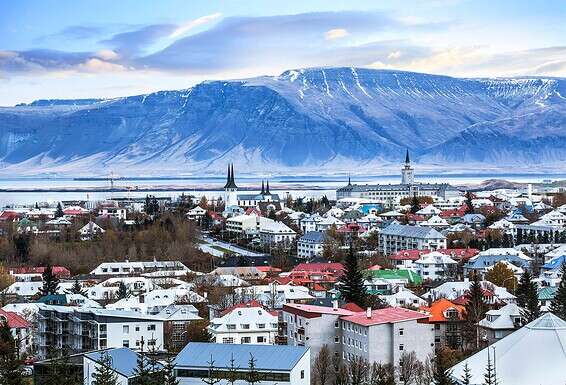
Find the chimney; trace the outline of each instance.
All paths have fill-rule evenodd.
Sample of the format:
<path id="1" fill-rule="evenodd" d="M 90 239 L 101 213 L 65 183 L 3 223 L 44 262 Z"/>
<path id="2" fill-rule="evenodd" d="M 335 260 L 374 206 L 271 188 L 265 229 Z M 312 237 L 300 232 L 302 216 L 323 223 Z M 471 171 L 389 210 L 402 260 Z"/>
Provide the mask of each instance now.
<path id="1" fill-rule="evenodd" d="M 203 296 L 205 299 L 208 297 L 208 293 L 206 292 L 205 293 L 204 291 Z"/>
<path id="2" fill-rule="evenodd" d="M 334 311 L 338 310 L 338 302 L 337 300 L 333 300 L 332 302 L 333 308 Z"/>
<path id="3" fill-rule="evenodd" d="M 366 317 L 369 319 L 373 318 L 372 317 L 372 311 L 371 307 L 367 307 L 366 312 Z"/>

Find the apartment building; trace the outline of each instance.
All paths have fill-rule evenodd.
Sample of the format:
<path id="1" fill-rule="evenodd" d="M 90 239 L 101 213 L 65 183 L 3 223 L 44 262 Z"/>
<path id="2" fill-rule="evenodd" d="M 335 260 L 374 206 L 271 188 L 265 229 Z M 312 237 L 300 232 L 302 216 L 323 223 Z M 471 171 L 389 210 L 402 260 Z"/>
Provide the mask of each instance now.
<path id="1" fill-rule="evenodd" d="M 73 353 L 110 348 L 127 347 L 139 350 L 143 340 L 146 348 L 153 345 L 157 349 L 163 349 L 163 319 L 157 316 L 143 315 L 139 313 L 104 309 L 83 308 L 49 305 L 38 303 L 38 310 L 35 331 L 34 342 L 37 349 L 37 355 L 41 360 L 47 357 L 50 348 L 61 349 L 65 346 Z"/>
<path id="2" fill-rule="evenodd" d="M 248 303 L 247 306 L 233 308 L 221 316 L 212 320 L 208 328 L 209 332 L 212 336 L 212 341 L 217 343 L 232 344 L 274 344 L 278 329 L 278 317 L 259 306 L 251 306 Z"/>
<path id="3" fill-rule="evenodd" d="M 402 250 L 421 249 L 431 249 L 429 250 L 445 249 L 447 245 L 446 237 L 433 228 L 427 227 L 403 225 L 395 223 L 394 222 L 380 232 L 379 237 L 379 248 L 382 253 L 388 255 L 396 253 Z"/>

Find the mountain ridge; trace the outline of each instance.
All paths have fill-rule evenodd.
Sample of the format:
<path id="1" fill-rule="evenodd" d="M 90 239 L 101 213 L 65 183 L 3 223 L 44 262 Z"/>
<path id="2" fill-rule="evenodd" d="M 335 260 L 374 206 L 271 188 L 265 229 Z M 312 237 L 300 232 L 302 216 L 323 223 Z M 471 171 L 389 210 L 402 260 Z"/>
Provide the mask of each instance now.
<path id="1" fill-rule="evenodd" d="M 558 167 L 566 158 L 566 98 L 566 79 L 545 77 L 496 78 L 457 78 L 404 71 L 339 67 L 287 70 L 277 76 L 263 76 L 249 79 L 205 81 L 187 89 L 108 99 L 42 100 L 25 105 L 0 108 L 0 172 L 83 174 L 104 172 L 112 168 L 120 168 L 127 172 L 153 174 L 157 172 L 186 173 L 223 171 L 227 162 L 235 162 L 240 169 L 257 172 L 267 169 L 275 171 L 335 170 L 345 172 L 356 170 L 373 171 L 380 167 L 397 167 L 405 149 L 409 148 L 418 162 L 424 167 L 449 169 L 482 166 L 507 167 L 517 165 L 525 167 Z"/>

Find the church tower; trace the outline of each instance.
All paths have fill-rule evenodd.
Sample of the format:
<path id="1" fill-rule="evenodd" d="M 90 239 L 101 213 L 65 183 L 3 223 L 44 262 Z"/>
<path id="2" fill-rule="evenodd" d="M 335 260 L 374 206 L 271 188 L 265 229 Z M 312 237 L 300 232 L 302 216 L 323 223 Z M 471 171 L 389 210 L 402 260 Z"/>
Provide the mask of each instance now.
<path id="1" fill-rule="evenodd" d="M 414 184 L 414 171 L 411 165 L 408 148 L 406 154 L 405 163 L 403 169 L 401 170 L 402 174 L 402 179 L 401 184 L 406 185 L 410 185 Z"/>
<path id="2" fill-rule="evenodd" d="M 227 181 L 224 187 L 225 195 L 225 207 L 233 206 L 238 204 L 237 197 L 237 185 L 235 184 L 234 169 L 233 164 L 228 164 L 228 170 Z"/>

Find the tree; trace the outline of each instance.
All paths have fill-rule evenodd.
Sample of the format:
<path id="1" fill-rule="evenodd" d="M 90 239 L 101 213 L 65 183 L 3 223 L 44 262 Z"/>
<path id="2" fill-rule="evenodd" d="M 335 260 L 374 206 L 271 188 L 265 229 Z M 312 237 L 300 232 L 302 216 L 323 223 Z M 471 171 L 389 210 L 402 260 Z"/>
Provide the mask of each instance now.
<path id="1" fill-rule="evenodd" d="M 138 354 L 136 362 L 136 368 L 134 369 L 135 385 L 153 385 L 152 372 L 150 362 L 147 358 L 143 350 L 144 342 L 142 337 L 140 351 Z"/>
<path id="2" fill-rule="evenodd" d="M 487 310 L 487 307 L 484 301 L 483 291 L 479 277 L 479 274 L 474 273 L 472 277 L 470 288 L 466 294 L 465 317 L 465 322 L 463 326 L 464 332 L 464 338 L 469 342 L 475 342 L 475 349 L 479 348 L 479 339 L 478 322 L 484 318 Z"/>
<path id="3" fill-rule="evenodd" d="M 83 289 L 78 279 L 75 279 L 72 287 L 68 290 L 67 289 L 67 293 L 72 294 L 79 294 L 85 296 L 87 295 L 86 290 Z"/>
<path id="4" fill-rule="evenodd" d="M 55 218 L 60 218 L 64 216 L 64 214 L 61 203 L 59 202 L 57 205 L 57 206 L 54 216 L 55 214 Z"/>
<path id="5" fill-rule="evenodd" d="M 470 193 L 468 190 L 466 193 L 466 199 L 465 203 L 466 207 L 465 213 L 468 214 L 473 214 L 475 211 L 473 204 L 471 191 Z"/>
<path id="6" fill-rule="evenodd" d="M 454 385 L 454 381 L 452 381 L 451 376 L 451 372 L 448 371 L 448 367 L 443 359 L 441 354 L 436 354 L 436 355 L 433 361 L 433 376 L 432 374 L 433 380 L 433 385 Z"/>
<path id="7" fill-rule="evenodd" d="M 402 385 L 409 385 L 413 383 L 416 377 L 418 370 L 418 366 L 420 363 L 417 358 L 415 352 L 408 353 L 404 350 L 399 359 L 398 368 L 399 375 L 399 379 Z"/>
<path id="8" fill-rule="evenodd" d="M 179 381 L 176 376 L 174 370 L 174 361 L 172 356 L 166 359 L 163 368 L 163 380 L 161 385 L 179 385 Z"/>
<path id="9" fill-rule="evenodd" d="M 554 298 L 552 302 L 549 311 L 566 321 L 566 262 L 564 262 L 561 267 L 561 273 L 562 277 L 557 290 Z"/>
<path id="10" fill-rule="evenodd" d="M 350 381 L 350 385 L 364 385 L 367 381 L 368 376 L 369 372 L 369 365 L 367 361 L 360 357 L 356 357 L 348 363 L 348 369 Z"/>
<path id="11" fill-rule="evenodd" d="M 523 309 L 522 314 L 526 321 L 530 322 L 540 317 L 541 313 L 540 306 L 538 299 L 537 283 L 533 282 L 529 271 L 525 270 L 521 277 L 515 294 L 517 298 L 517 305 Z"/>
<path id="12" fill-rule="evenodd" d="M 102 352 L 101 356 L 96 365 L 95 370 L 92 375 L 93 380 L 92 385 L 117 385 L 118 381 L 116 373 L 112 368 L 112 360 L 110 356 L 106 352 Z"/>
<path id="13" fill-rule="evenodd" d="M 46 372 L 39 380 L 36 385 L 49 385 L 53 384 L 62 385 L 82 385 L 82 379 L 73 368 L 70 359 L 69 351 L 67 347 L 63 347 L 63 349 L 53 348 L 55 347 L 48 347 L 48 356 L 49 360 L 47 364 Z"/>
<path id="14" fill-rule="evenodd" d="M 116 296 L 117 300 L 128 298 L 130 296 L 130 292 L 127 287 L 125 283 L 122 281 L 121 280 L 118 287 L 118 291 L 116 292 Z"/>
<path id="15" fill-rule="evenodd" d="M 20 360 L 17 345 L 7 321 L 3 321 L 0 326 L 0 384 L 5 385 L 22 385 L 24 384 L 21 367 L 23 362 Z"/>
<path id="16" fill-rule="evenodd" d="M 415 214 L 421 209 L 419 200 L 416 194 L 412 198 L 410 211 L 412 214 Z"/>
<path id="17" fill-rule="evenodd" d="M 54 274 L 51 266 L 47 265 L 44 270 L 42 274 L 43 285 L 39 292 L 41 296 L 52 295 L 57 293 L 59 285 L 59 278 Z"/>
<path id="18" fill-rule="evenodd" d="M 350 243 L 349 253 L 346 257 L 344 268 L 344 274 L 341 278 L 340 283 L 341 281 L 340 291 L 343 299 L 348 302 L 352 302 L 363 307 L 366 305 L 367 293 L 366 288 L 364 285 L 364 278 L 358 264 L 358 259 L 354 252 L 352 243 Z"/>
<path id="19" fill-rule="evenodd" d="M 470 385 L 471 381 L 471 371 L 469 367 L 467 362 L 466 362 L 463 369 L 463 375 L 461 380 L 462 384 L 463 385 Z"/>
<path id="20" fill-rule="evenodd" d="M 375 362 L 372 365 L 371 369 L 369 385 L 395 385 L 395 373 L 393 365 L 389 364 L 383 364 Z"/>
<path id="21" fill-rule="evenodd" d="M 324 345 L 320 350 L 314 361 L 313 366 L 313 381 L 315 385 L 325 385 L 331 383 L 330 379 L 333 375 L 332 370 L 332 359 L 330 351 L 327 345 Z"/>
<path id="22" fill-rule="evenodd" d="M 233 354 L 231 354 L 231 359 L 230 359 L 226 374 L 226 379 L 229 384 L 233 385 L 239 380 L 239 376 L 240 376 L 238 371 L 239 369 L 240 368 L 235 365 L 235 360 Z"/>
<path id="23" fill-rule="evenodd" d="M 246 381 L 251 385 L 257 384 L 257 383 L 261 382 L 262 377 L 260 372 L 257 369 L 256 365 L 256 361 L 257 361 L 251 353 L 250 354 L 250 358 L 248 361 L 248 370 L 245 376 Z"/>
<path id="24" fill-rule="evenodd" d="M 514 290 L 517 285 L 517 280 L 512 269 L 508 268 L 506 264 L 502 262 L 498 262 L 492 267 L 487 272 L 485 276 L 486 280 L 491 282 L 497 286 L 504 287 L 510 292 L 514 292 Z"/>
<path id="25" fill-rule="evenodd" d="M 486 370 L 484 374 L 484 385 L 497 385 L 497 379 L 494 365 L 492 362 L 490 355 L 490 348 L 488 348 L 488 359 L 486 367 Z"/>
<path id="26" fill-rule="evenodd" d="M 349 385 L 350 382 L 348 368 L 344 364 L 340 362 L 336 366 L 334 378 L 334 385 Z"/>

